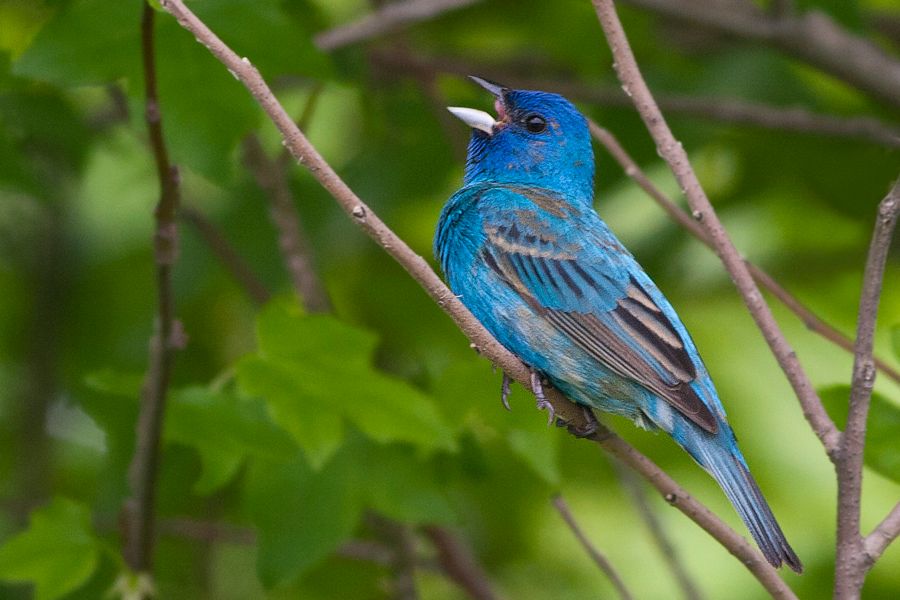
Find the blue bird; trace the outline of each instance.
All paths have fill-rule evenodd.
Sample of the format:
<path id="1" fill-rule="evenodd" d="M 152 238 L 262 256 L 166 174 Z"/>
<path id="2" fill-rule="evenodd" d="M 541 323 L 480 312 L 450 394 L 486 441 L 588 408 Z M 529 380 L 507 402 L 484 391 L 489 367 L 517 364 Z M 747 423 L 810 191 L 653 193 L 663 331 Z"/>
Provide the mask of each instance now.
<path id="1" fill-rule="evenodd" d="M 494 95 L 497 118 L 477 109 L 449 107 L 450 111 L 472 128 L 463 186 L 449 199 L 440 216 L 433 247 L 451 289 L 496 339 L 532 369 L 532 387 L 540 408 L 551 408 L 542 396 L 541 377 L 581 406 L 625 416 L 644 429 L 665 431 L 717 480 L 767 559 L 775 568 L 785 563 L 798 573 L 803 569 L 747 467 L 709 375 L 688 332 L 667 299 L 593 209 L 594 158 L 586 120 L 570 102 L 557 94 L 512 89 L 474 77 L 470 78 Z M 504 377 L 504 405 L 509 381 Z"/>

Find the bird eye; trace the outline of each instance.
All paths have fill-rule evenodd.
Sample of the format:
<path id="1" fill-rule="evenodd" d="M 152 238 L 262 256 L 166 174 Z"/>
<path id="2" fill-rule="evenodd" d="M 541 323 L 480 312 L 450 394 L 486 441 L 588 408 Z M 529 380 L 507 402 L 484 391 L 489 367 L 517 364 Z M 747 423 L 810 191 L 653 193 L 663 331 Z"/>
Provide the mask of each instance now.
<path id="1" fill-rule="evenodd" d="M 532 133 L 539 133 L 545 130 L 547 125 L 546 120 L 538 114 L 531 113 L 524 118 L 524 123 L 527 130 Z"/>

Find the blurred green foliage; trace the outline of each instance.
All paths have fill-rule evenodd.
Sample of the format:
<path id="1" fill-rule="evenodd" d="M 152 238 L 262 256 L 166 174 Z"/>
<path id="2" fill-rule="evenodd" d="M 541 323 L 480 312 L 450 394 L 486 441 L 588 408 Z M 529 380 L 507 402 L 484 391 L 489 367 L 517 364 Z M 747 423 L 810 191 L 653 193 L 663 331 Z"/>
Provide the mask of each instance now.
<path id="1" fill-rule="evenodd" d="M 291 169 L 289 183 L 321 277 L 336 307 L 334 315 L 308 315 L 292 293 L 262 192 L 241 160 L 240 139 L 257 131 L 271 157 L 281 152 L 279 139 L 244 89 L 168 15 L 158 14 L 156 31 L 158 71 L 165 138 L 181 174 L 183 203 L 207 215 L 276 297 L 257 309 L 191 226 L 184 224 L 175 280 L 176 309 L 190 340 L 178 355 L 165 423 L 158 500 L 161 535 L 155 557 L 155 584 L 159 598 L 388 598 L 391 568 L 336 552 L 351 540 L 384 540 L 371 514 L 416 525 L 446 524 L 468 541 L 504 598 L 610 597 L 613 592 L 551 507 L 549 497 L 559 491 L 638 598 L 674 598 L 677 586 L 606 459 L 595 447 L 551 429 L 522 389 L 513 390 L 511 414 L 499 406 L 499 377 L 406 273 L 357 230 L 302 168 Z M 143 119 L 139 0 L 0 0 L 0 563 L 1 597 L 97 598 L 123 583 L 116 518 L 126 497 L 140 387 L 155 315 L 155 283 L 151 239 L 158 187 Z M 293 115 L 315 100 L 306 128 L 310 138 L 358 194 L 421 255 L 429 256 L 433 228 L 442 204 L 460 183 L 466 130 L 443 112 L 445 103 L 487 108 L 491 99 L 456 75 L 410 71 L 378 61 L 371 49 L 471 64 L 472 73 L 506 71 L 512 76 L 618 86 L 590 2 L 486 1 L 379 40 L 326 55 L 315 48 L 312 35 L 370 11 L 363 0 L 206 0 L 189 3 L 233 48 L 256 64 Z M 678 307 L 714 376 L 748 460 L 807 569 L 805 576 L 784 575 L 801 598 L 828 597 L 833 573 L 834 474 L 775 363 L 715 257 L 666 218 L 603 152 L 598 152 L 598 209 Z M 673 115 L 670 119 L 738 246 L 823 317 L 846 332 L 853 332 L 862 268 L 877 204 L 898 172 L 898 152 L 863 142 L 762 130 Z M 850 87 L 768 49 L 679 28 L 623 6 L 622 16 L 644 73 L 655 92 L 739 98 L 842 115 L 899 116 Z M 766 595 L 739 563 L 682 515 L 654 496 L 653 507 L 707 598 L 761 599 Z M 874 526 L 898 497 L 900 388 L 880 376 L 872 409 L 863 506 L 863 529 Z M 781 306 L 775 313 L 835 416 L 845 411 L 852 356 L 809 332 Z M 667 440 L 613 419 L 612 425 L 742 533 L 742 526 L 714 484 Z M 633 110 L 580 103 L 586 113 L 614 132 L 663 190 L 678 191 Z M 899 12 L 889 1 L 804 0 L 801 9 L 817 8 L 896 55 L 900 43 L 871 29 L 871 10 Z M 888 265 L 876 340 L 877 352 L 896 367 L 900 358 L 900 273 L 896 249 Z M 894 546 L 874 569 L 865 588 L 866 599 L 900 596 L 900 548 Z M 462 592 L 434 571 L 419 569 L 416 581 L 423 598 L 460 598 Z M 185 524 L 221 524 L 244 533 L 200 540 Z"/>

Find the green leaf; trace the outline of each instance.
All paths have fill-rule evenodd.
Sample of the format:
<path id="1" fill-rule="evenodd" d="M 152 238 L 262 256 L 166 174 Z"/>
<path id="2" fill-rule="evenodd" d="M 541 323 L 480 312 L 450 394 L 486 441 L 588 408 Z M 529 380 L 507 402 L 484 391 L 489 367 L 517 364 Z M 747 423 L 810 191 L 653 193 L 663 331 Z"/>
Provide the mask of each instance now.
<path id="1" fill-rule="evenodd" d="M 100 546 L 91 529 L 90 513 L 87 507 L 77 502 L 63 498 L 56 498 L 47 505 L 32 512 L 28 529 L 8 540 L 0 549 L 0 579 L 32 582 L 35 586 L 37 600 L 50 600 L 61 597 L 75 590 L 87 581 L 97 568 Z"/>
<path id="2" fill-rule="evenodd" d="M 434 384 L 434 392 L 440 405 L 448 415 L 447 419 L 458 426 L 469 425 L 480 439 L 501 437 L 516 457 L 520 459 L 539 477 L 550 485 L 556 485 L 560 482 L 559 459 L 560 432 L 547 426 L 546 413 L 536 411 L 533 396 L 516 383 L 512 385 L 510 399 L 511 411 L 504 410 L 500 402 L 500 374 L 491 372 L 490 366 L 484 361 L 473 357 L 469 360 L 457 361 L 446 369 Z"/>
<path id="3" fill-rule="evenodd" d="M 257 403 L 240 399 L 226 392 L 212 390 L 205 387 L 187 387 L 172 392 L 166 416 L 164 439 L 168 442 L 176 442 L 196 448 L 200 455 L 203 467 L 202 475 L 193 488 L 198 494 L 207 495 L 228 482 L 248 456 L 256 456 L 274 460 L 286 458 L 296 451 L 296 447 L 286 433 L 273 425 L 266 416 L 263 407 Z"/>
<path id="4" fill-rule="evenodd" d="M 249 470 L 246 487 L 247 492 L 246 503 L 259 534 L 259 551 L 257 569 L 261 581 L 268 587 L 293 580 L 328 556 L 352 533 L 362 511 L 358 496 L 348 481 L 352 481 L 352 462 L 347 460 L 332 461 L 319 470 L 313 470 L 301 456 L 297 455 L 294 460 L 278 463 L 255 461 Z"/>
<path id="5" fill-rule="evenodd" d="M 403 381 L 376 370 L 371 364 L 376 342 L 375 335 L 324 315 L 304 316 L 297 305 L 276 301 L 264 310 L 257 321 L 259 352 L 238 364 L 238 381 L 244 393 L 264 397 L 275 421 L 291 433 L 299 444 L 308 452 L 313 463 L 319 465 L 335 450 L 342 436 L 342 423 L 345 418 L 371 439 L 381 443 L 408 442 L 426 451 L 456 449 L 453 434 L 439 414 L 432 398 Z"/>
<path id="6" fill-rule="evenodd" d="M 140 74 L 140 16 L 143 2 L 106 2 L 102 0 L 80 0 L 67 4 L 41 29 L 28 49 L 13 63 L 13 74 L 60 85 L 84 85 L 105 83 L 124 76 L 131 77 Z"/>
<path id="7" fill-rule="evenodd" d="M 900 406 L 878 393 L 873 393 L 867 424 L 866 441 L 864 457 L 865 464 L 880 474 L 900 484 L 900 438 L 897 434 L 900 429 Z M 818 390 L 830 416 L 842 429 L 846 423 L 850 393 L 850 385 L 837 385 Z"/>

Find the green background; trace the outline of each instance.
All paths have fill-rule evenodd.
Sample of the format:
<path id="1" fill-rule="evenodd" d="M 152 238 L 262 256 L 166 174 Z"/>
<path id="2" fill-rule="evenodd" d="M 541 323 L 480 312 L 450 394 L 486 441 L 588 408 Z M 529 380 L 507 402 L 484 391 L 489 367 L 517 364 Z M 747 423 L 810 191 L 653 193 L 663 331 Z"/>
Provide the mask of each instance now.
<path id="1" fill-rule="evenodd" d="M 597 447 L 548 427 L 529 396 L 516 386 L 509 414 L 499 404 L 500 377 L 401 268 L 363 235 L 301 167 L 290 168 L 289 183 L 321 277 L 335 306 L 334 315 L 308 315 L 292 293 L 268 213 L 268 200 L 242 162 L 240 140 L 256 131 L 271 157 L 282 151 L 277 134 L 237 81 L 166 14 L 159 13 L 156 31 L 160 99 L 167 145 L 181 173 L 183 204 L 208 216 L 276 297 L 263 308 L 256 307 L 188 223 L 181 226 L 181 252 L 174 274 L 176 310 L 190 341 L 177 356 L 166 421 L 158 497 L 161 533 L 154 560 L 159 598 L 389 598 L 390 568 L 334 553 L 349 540 L 381 539 L 371 512 L 416 525 L 447 524 L 470 544 L 498 592 L 507 598 L 612 598 L 613 588 L 581 549 L 549 501 L 558 491 L 637 598 L 675 598 L 677 587 L 607 458 Z M 141 381 L 156 308 L 151 236 L 158 186 L 144 122 L 139 0 L 0 0 L 0 542 L 0 597 L 96 598 L 111 590 L 123 569 L 116 521 L 127 487 Z M 241 55 L 253 61 L 294 116 L 315 98 L 306 129 L 310 139 L 346 181 L 415 251 L 430 259 L 433 229 L 443 203 L 460 184 L 467 130 L 443 111 L 445 104 L 490 109 L 490 97 L 461 77 L 438 68 L 423 74 L 385 63 L 385 54 L 459 66 L 473 73 L 617 88 L 610 56 L 590 3 L 499 0 L 481 3 L 374 41 L 328 54 L 316 50 L 312 35 L 368 13 L 364 0 L 202 0 L 189 5 Z M 830 596 L 834 564 L 835 484 L 833 470 L 776 363 L 715 256 L 665 217 L 602 150 L 598 150 L 597 209 L 671 299 L 700 347 L 754 473 L 807 570 L 784 577 L 802 599 Z M 877 204 L 899 173 L 898 151 L 862 141 L 765 130 L 673 115 L 670 121 L 738 248 L 842 332 L 853 333 L 863 266 Z M 620 13 L 648 82 L 655 92 L 737 98 L 840 115 L 900 116 L 845 84 L 759 44 L 731 40 L 624 7 Z M 652 493 L 651 504 L 706 598 L 763 598 L 767 595 L 742 565 L 690 521 Z M 868 532 L 900 497 L 900 387 L 879 377 L 864 484 L 863 531 Z M 781 305 L 772 305 L 781 326 L 836 416 L 845 402 L 853 357 L 811 333 Z M 609 423 L 742 534 L 746 531 L 714 483 L 666 438 L 611 418 Z M 577 102 L 584 112 L 614 133 L 661 188 L 676 197 L 678 190 L 633 109 Z M 802 7 L 820 9 L 898 57 L 900 40 L 878 32 L 872 15 L 900 17 L 894 1 L 808 0 Z M 900 272 L 896 250 L 887 265 L 875 351 L 898 368 Z M 900 597 L 900 546 L 893 546 L 873 570 L 863 591 L 866 598 Z M 420 568 L 415 578 L 422 598 L 465 597 L 434 569 Z M 241 533 L 208 541 L 188 539 L 183 521 L 222 524 Z M 420 537 L 419 551 L 433 558 L 431 546 Z"/>

